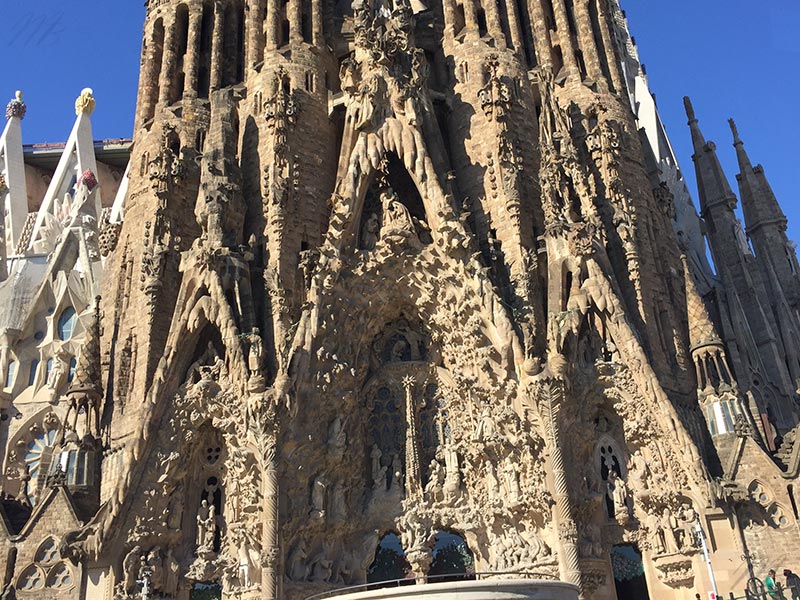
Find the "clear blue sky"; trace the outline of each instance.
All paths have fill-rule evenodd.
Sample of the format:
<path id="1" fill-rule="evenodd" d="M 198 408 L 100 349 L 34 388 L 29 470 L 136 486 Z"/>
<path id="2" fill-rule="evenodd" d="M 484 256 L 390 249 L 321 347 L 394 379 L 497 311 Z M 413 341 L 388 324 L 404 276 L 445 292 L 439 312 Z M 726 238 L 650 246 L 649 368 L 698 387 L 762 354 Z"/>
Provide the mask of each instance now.
<path id="1" fill-rule="evenodd" d="M 790 237 L 800 242 L 800 173 L 795 147 L 800 137 L 800 121 L 796 116 L 800 87 L 800 2 L 796 0 L 770 0 L 756 4 L 749 0 L 622 0 L 661 112 L 682 167 L 696 197 L 689 136 L 681 96 L 690 94 L 706 138 L 714 140 L 733 187 L 737 170 L 726 118 L 734 116 L 753 162 L 762 164 L 790 220 Z M 95 138 L 127 137 L 131 135 L 144 11 L 142 0 L 36 0 L 25 2 L 7 0 L 3 8 L 4 34 L 0 42 L 6 60 L 0 78 L 0 93 L 11 99 L 14 89 L 23 89 L 30 113 L 23 126 L 26 143 L 66 140 L 73 120 L 72 103 L 82 87 L 91 86 L 99 103 L 93 119 Z"/>

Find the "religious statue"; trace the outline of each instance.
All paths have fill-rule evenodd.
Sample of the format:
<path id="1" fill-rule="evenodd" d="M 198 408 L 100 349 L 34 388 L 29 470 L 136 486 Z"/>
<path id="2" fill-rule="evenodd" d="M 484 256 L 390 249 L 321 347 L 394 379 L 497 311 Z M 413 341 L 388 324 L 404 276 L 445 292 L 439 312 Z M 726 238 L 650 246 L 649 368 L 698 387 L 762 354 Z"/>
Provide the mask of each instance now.
<path id="1" fill-rule="evenodd" d="M 136 545 L 125 557 L 123 561 L 123 574 L 124 572 L 123 589 L 125 593 L 130 593 L 135 590 L 137 578 L 142 564 L 142 548 Z"/>
<path id="2" fill-rule="evenodd" d="M 607 492 L 613 503 L 614 517 L 618 520 L 627 521 L 632 517 L 629 502 L 629 492 L 625 481 L 617 475 L 616 471 L 612 470 L 609 473 L 607 483 Z"/>
<path id="3" fill-rule="evenodd" d="M 324 519 L 326 514 L 325 506 L 328 484 L 328 483 L 323 476 L 319 476 L 314 479 L 311 494 L 311 503 L 312 509 L 310 514 L 313 518 L 320 519 Z"/>
<path id="4" fill-rule="evenodd" d="M 216 509 L 213 503 L 210 506 L 207 500 L 203 498 L 197 517 L 197 546 L 198 552 L 203 551 L 207 552 L 211 551 L 216 530 Z"/>
<path id="5" fill-rule="evenodd" d="M 440 500 L 446 475 L 441 463 L 437 460 L 433 459 L 430 464 L 428 481 L 425 487 L 425 493 L 429 495 L 432 500 L 436 501 Z"/>
<path id="6" fill-rule="evenodd" d="M 665 507 L 659 524 L 660 530 L 660 534 L 663 540 L 665 553 L 670 554 L 677 553 L 678 551 L 677 533 L 678 523 L 676 517 L 671 512 L 669 508 Z"/>
<path id="7" fill-rule="evenodd" d="M 369 251 L 374 250 L 377 244 L 380 227 L 379 219 L 375 213 L 372 212 L 364 224 L 361 237 L 361 245 L 363 249 Z"/>
<path id="8" fill-rule="evenodd" d="M 173 596 L 177 593 L 180 571 L 180 566 L 178 562 L 174 557 L 172 548 L 168 548 L 164 563 L 164 582 L 162 586 L 162 592 L 168 596 Z"/>
<path id="9" fill-rule="evenodd" d="M 386 489 L 386 477 L 387 467 L 381 464 L 382 453 L 377 444 L 373 444 L 372 449 L 370 454 L 372 467 L 371 471 L 373 482 L 373 486 L 375 490 Z"/>
<path id="10" fill-rule="evenodd" d="M 513 506 L 519 503 L 521 499 L 521 490 L 519 484 L 519 476 L 517 468 L 511 456 L 509 454 L 506 458 L 503 464 L 502 471 L 503 476 L 509 501 Z"/>

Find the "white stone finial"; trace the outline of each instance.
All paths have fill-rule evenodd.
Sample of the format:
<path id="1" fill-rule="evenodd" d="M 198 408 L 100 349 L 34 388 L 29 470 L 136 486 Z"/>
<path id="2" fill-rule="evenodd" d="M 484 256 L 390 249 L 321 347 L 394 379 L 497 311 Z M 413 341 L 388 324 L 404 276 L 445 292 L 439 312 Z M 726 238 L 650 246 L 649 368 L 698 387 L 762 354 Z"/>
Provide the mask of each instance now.
<path id="1" fill-rule="evenodd" d="M 21 119 L 23 119 L 26 113 L 27 108 L 23 100 L 23 92 L 18 90 L 15 93 L 15 98 L 8 103 L 6 109 L 6 118 L 10 119 L 14 117 Z"/>
<path id="2" fill-rule="evenodd" d="M 93 90 L 90 88 L 84 88 L 81 92 L 80 96 L 76 99 L 75 104 L 76 115 L 86 114 L 91 116 L 95 108 L 96 102 L 95 98 L 93 96 Z"/>

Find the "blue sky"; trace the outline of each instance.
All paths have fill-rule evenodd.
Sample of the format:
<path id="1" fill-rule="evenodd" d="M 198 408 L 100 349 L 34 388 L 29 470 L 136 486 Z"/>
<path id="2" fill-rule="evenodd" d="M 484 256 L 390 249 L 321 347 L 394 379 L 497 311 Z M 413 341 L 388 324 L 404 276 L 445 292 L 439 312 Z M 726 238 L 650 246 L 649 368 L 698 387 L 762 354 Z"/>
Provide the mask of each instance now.
<path id="1" fill-rule="evenodd" d="M 622 0 L 671 140 L 695 196 L 690 138 L 682 105 L 682 95 L 691 95 L 704 135 L 714 141 L 735 190 L 736 161 L 726 118 L 734 116 L 753 163 L 762 163 L 778 197 L 790 219 L 789 236 L 800 242 L 800 177 L 795 146 L 800 137 L 800 120 L 795 116 L 800 92 L 800 36 L 800 2 L 796 0 L 770 0 L 756 5 L 750 0 Z M 3 9 L 4 33 L 0 47 L 6 59 L 0 75 L 0 92 L 10 99 L 15 89 L 23 89 L 29 109 L 23 132 L 26 143 L 66 140 L 73 120 L 72 103 L 82 87 L 91 86 L 99 103 L 93 118 L 95 138 L 129 137 L 131 132 L 138 79 L 139 57 L 144 10 L 142 0 L 37 0 L 22 2 L 6 1 Z"/>

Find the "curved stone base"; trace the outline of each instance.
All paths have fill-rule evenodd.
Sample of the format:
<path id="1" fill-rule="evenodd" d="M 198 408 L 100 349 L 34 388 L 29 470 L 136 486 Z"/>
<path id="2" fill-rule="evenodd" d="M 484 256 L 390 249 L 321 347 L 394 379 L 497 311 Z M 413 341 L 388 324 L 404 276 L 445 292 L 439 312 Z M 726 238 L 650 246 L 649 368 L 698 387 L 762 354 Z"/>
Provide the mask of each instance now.
<path id="1" fill-rule="evenodd" d="M 550 600 L 578 600 L 578 588 L 571 584 L 560 582 L 517 579 L 503 580 L 463 581 L 385 588 L 329 596 L 336 600 L 374 600 L 378 599 L 407 600 L 415 600 L 423 597 L 427 600 L 505 600 L 523 599 Z"/>

